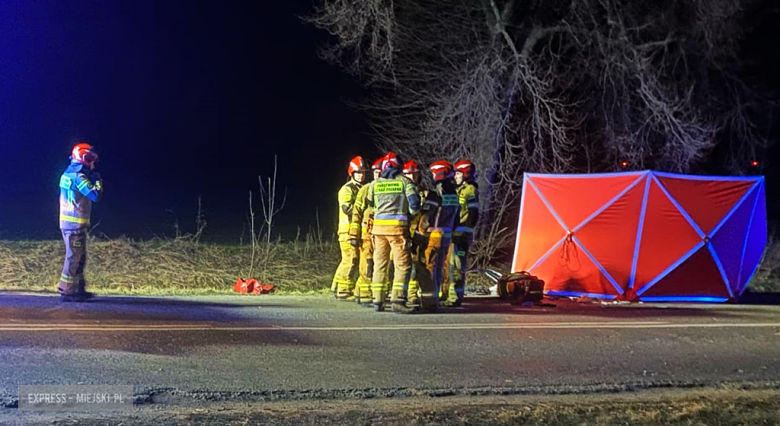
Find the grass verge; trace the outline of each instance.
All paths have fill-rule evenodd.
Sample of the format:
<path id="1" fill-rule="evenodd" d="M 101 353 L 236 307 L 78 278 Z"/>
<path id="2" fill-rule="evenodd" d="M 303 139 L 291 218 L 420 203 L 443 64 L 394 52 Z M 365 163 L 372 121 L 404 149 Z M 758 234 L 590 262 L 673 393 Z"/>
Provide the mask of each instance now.
<path id="1" fill-rule="evenodd" d="M 188 240 L 163 240 L 135 241 L 127 239 L 97 240 L 92 238 L 88 244 L 89 256 L 86 271 L 86 278 L 90 289 L 105 294 L 182 295 L 215 294 L 235 294 L 232 289 L 238 277 L 248 278 L 251 254 L 251 246 L 232 246 L 195 243 Z M 339 261 L 339 253 L 335 244 L 308 244 L 304 242 L 274 243 L 272 255 L 266 269 L 255 267 L 254 277 L 276 285 L 278 294 L 306 294 L 317 293 L 329 288 L 333 273 Z M 64 257 L 64 244 L 60 241 L 0 241 L 0 289 L 24 291 L 56 291 Z"/>
<path id="2" fill-rule="evenodd" d="M 234 294 L 232 287 L 238 277 L 248 278 L 252 247 L 195 243 L 188 239 L 182 239 L 138 241 L 127 239 L 100 240 L 92 238 L 89 242 L 89 257 L 86 275 L 90 289 L 102 294 L 184 295 Z M 327 294 L 340 255 L 336 243 L 318 243 L 307 241 L 272 243 L 271 255 L 265 269 L 261 261 L 254 277 L 277 285 L 276 294 Z M 0 290 L 55 292 L 64 256 L 64 247 L 61 241 L 0 241 Z M 754 292 L 780 292 L 780 241 L 772 239 L 767 247 L 764 259 L 749 287 Z M 481 274 L 469 273 L 467 290 L 485 294 L 493 283 Z"/>
<path id="3" fill-rule="evenodd" d="M 160 406 L 139 409 L 132 414 L 118 413 L 114 416 L 97 417 L 93 415 L 65 416 L 61 414 L 34 415 L 17 417 L 9 413 L 6 419 L 29 425 L 64 424 L 71 421 L 81 425 L 113 425 L 126 424 L 163 426 L 182 425 L 241 425 L 256 424 L 280 426 L 336 424 L 342 425 L 427 426 L 451 425 L 460 426 L 522 425 L 527 426 L 582 426 L 587 425 L 610 426 L 626 425 L 647 426 L 667 425 L 672 426 L 752 426 L 780 424 L 780 393 L 777 389 L 743 390 L 736 387 L 716 390 L 677 391 L 579 396 L 532 396 L 445 398 L 407 398 L 365 401 L 316 401 L 200 404 L 197 408 Z"/>

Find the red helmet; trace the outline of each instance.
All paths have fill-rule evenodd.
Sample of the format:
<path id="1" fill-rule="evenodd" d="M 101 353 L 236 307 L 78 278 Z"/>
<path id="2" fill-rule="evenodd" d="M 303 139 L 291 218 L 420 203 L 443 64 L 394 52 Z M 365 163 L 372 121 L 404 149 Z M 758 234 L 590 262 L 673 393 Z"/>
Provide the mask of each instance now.
<path id="1" fill-rule="evenodd" d="M 381 170 L 382 162 L 384 158 L 385 157 L 381 157 L 375 161 L 372 166 L 372 170 Z"/>
<path id="2" fill-rule="evenodd" d="M 429 168 L 433 175 L 434 181 L 441 181 L 452 177 L 454 172 L 453 171 L 453 166 L 448 162 L 444 160 L 440 160 L 431 164 Z"/>
<path id="3" fill-rule="evenodd" d="M 388 152 L 382 159 L 381 167 L 381 171 L 383 172 L 392 168 L 397 168 L 401 165 L 396 154 L 392 152 Z"/>
<path id="4" fill-rule="evenodd" d="M 365 173 L 368 169 L 365 160 L 360 156 L 355 156 L 350 162 L 348 168 L 348 173 L 350 177 L 356 172 L 360 172 Z"/>
<path id="5" fill-rule="evenodd" d="M 420 172 L 420 168 L 417 162 L 413 160 L 409 160 L 404 166 L 402 172 L 404 174 L 411 174 Z"/>
<path id="6" fill-rule="evenodd" d="M 73 147 L 71 155 L 72 160 L 89 166 L 93 165 L 94 163 L 98 161 L 98 155 L 95 150 L 93 146 L 86 143 L 79 143 Z"/>
<path id="7" fill-rule="evenodd" d="M 464 179 L 471 179 L 476 178 L 476 168 L 473 162 L 469 160 L 460 160 L 454 166 L 456 171 L 463 173 Z"/>

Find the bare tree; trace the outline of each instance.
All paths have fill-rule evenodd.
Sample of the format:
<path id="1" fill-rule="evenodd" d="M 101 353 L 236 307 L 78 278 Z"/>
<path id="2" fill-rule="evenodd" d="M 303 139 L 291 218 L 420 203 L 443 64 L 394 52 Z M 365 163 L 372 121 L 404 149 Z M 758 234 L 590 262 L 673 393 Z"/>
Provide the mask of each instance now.
<path id="1" fill-rule="evenodd" d="M 202 200 L 202 195 L 198 195 L 198 208 L 195 219 L 196 224 L 196 228 L 195 233 L 191 236 L 191 241 L 196 244 L 200 243 L 201 238 L 204 231 L 207 225 L 206 217 L 203 211 Z"/>
<path id="2" fill-rule="evenodd" d="M 250 263 L 249 276 L 251 278 L 254 271 L 256 261 L 258 255 L 262 257 L 261 261 L 262 265 L 261 280 L 266 280 L 269 262 L 278 245 L 278 241 L 272 241 L 272 232 L 275 219 L 284 207 L 287 193 L 286 188 L 281 200 L 279 200 L 277 192 L 277 186 L 278 182 L 277 175 L 277 157 L 274 155 L 274 167 L 272 176 L 269 176 L 265 183 L 262 177 L 258 177 L 260 188 L 260 196 L 263 218 L 263 224 L 259 230 L 255 231 L 255 214 L 253 206 L 253 199 L 252 192 L 249 193 L 249 208 L 250 230 L 252 242 L 252 247 Z M 264 241 L 262 245 L 260 241 L 264 235 Z"/>
<path id="3" fill-rule="evenodd" d="M 767 144 L 757 124 L 767 103 L 740 77 L 742 64 L 738 58 L 743 13 L 761 0 L 523 0 L 321 0 L 309 21 L 332 34 L 336 42 L 322 48 L 322 57 L 347 69 L 372 89 L 375 95 L 359 104 L 370 114 L 380 146 L 428 163 L 446 154 L 446 159 L 471 158 L 478 166 L 484 216 L 479 227 L 476 262 L 484 264 L 512 238 L 512 214 L 516 212 L 523 172 L 593 172 L 618 170 L 623 160 L 633 169 L 648 168 L 678 172 L 703 171 L 715 146 L 722 145 L 730 152 L 721 169 L 737 174 L 745 173 L 750 161 Z"/>

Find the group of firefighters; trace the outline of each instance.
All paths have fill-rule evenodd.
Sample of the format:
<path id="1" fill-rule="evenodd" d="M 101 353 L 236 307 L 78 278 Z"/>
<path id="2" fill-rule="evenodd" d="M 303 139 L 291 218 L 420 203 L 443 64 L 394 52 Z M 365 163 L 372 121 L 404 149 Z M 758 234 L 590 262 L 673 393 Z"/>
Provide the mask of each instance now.
<path id="1" fill-rule="evenodd" d="M 389 152 L 372 164 L 373 180 L 366 184 L 368 169 L 366 160 L 359 156 L 352 159 L 348 167 L 349 179 L 338 192 L 339 214 L 338 237 L 342 258 L 334 277 L 331 289 L 337 299 L 357 302 L 383 312 L 389 300 L 392 311 L 401 313 L 434 312 L 441 306 L 459 307 L 464 299 L 468 249 L 474 241 L 474 230 L 479 214 L 479 204 L 475 165 L 469 160 L 461 160 L 453 165 L 445 160 L 434 161 L 429 167 L 433 184 L 433 188 L 426 188 L 422 181 L 422 171 L 417 161 L 409 160 L 403 166 L 395 153 Z"/>
<path id="2" fill-rule="evenodd" d="M 413 159 L 402 166 L 396 154 L 390 152 L 374 162 L 370 169 L 362 156 L 353 158 L 348 167 L 349 180 L 338 192 L 339 212 L 338 235 L 342 258 L 333 281 L 332 290 L 337 298 L 372 306 L 375 311 L 383 311 L 389 299 L 393 312 L 435 311 L 439 306 L 460 306 L 464 298 L 468 249 L 472 244 L 479 213 L 479 205 L 475 166 L 470 160 L 461 160 L 453 165 L 443 159 L 429 165 L 433 186 L 427 189 L 422 182 L 422 169 Z M 92 203 L 101 200 L 103 192 L 103 180 L 94 168 L 99 158 L 93 146 L 81 142 L 72 149 L 70 164 L 60 178 L 60 227 L 66 248 L 66 256 L 58 288 L 64 302 L 82 302 L 95 296 L 85 289 L 84 270 L 87 258 L 86 248 Z M 373 181 L 365 183 L 369 170 L 373 170 Z"/>

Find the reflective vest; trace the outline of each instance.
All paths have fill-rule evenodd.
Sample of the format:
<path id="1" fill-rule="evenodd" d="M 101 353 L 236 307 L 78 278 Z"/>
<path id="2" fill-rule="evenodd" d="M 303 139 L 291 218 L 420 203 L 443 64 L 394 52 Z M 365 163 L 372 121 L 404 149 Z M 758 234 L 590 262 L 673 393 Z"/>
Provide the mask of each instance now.
<path id="1" fill-rule="evenodd" d="M 349 233 L 350 224 L 354 205 L 358 191 L 362 185 L 351 178 L 348 182 L 342 186 L 338 193 L 339 211 L 339 215 L 338 234 L 340 235 Z"/>
<path id="2" fill-rule="evenodd" d="M 373 219 L 373 209 L 366 204 L 366 198 L 371 184 L 368 184 L 361 187 L 357 194 L 353 209 L 349 231 L 350 238 L 365 239 L 369 239 L 371 232 L 371 227 Z"/>
<path id="3" fill-rule="evenodd" d="M 60 190 L 59 203 L 59 224 L 61 230 L 77 230 L 89 227 L 92 207 L 92 202 L 97 202 L 102 198 L 103 184 L 99 174 L 93 172 L 81 163 L 72 162 L 61 176 L 59 183 Z"/>
<path id="4" fill-rule="evenodd" d="M 462 235 L 473 236 L 474 232 L 479 216 L 479 206 L 478 189 L 475 183 L 467 182 L 464 181 L 461 185 L 457 187 L 457 193 L 459 198 L 460 210 L 460 219 L 454 231 L 454 235 Z"/>
<path id="5" fill-rule="evenodd" d="M 409 235 L 409 219 L 417 214 L 420 208 L 419 194 L 415 185 L 409 180 L 402 176 L 391 176 L 389 177 L 381 177 L 371 183 L 366 199 L 367 205 L 373 207 L 374 214 L 372 235 Z"/>

